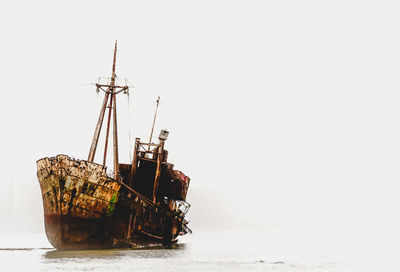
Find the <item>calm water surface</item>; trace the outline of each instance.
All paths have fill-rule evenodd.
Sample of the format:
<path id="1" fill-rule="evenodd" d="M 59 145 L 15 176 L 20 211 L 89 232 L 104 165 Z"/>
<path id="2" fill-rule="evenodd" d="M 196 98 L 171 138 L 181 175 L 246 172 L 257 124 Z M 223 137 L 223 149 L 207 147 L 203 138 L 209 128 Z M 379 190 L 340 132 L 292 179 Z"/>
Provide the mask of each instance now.
<path id="1" fill-rule="evenodd" d="M 400 267 L 394 263 L 381 262 L 370 259 L 365 256 L 360 256 L 352 258 L 345 254 L 333 254 L 329 251 L 309 249 L 319 245 L 296 244 L 289 241 L 268 239 L 271 244 L 267 244 L 265 239 L 251 233 L 211 232 L 186 238 L 176 249 L 164 249 L 158 248 L 129 250 L 58 251 L 50 247 L 43 235 L 34 237 L 28 235 L 24 236 L 3 238 L 0 242 L 0 260 L 2 269 L 0 271 L 153 271 L 281 271 L 326 271 L 330 272 L 381 271 L 400 271 Z M 29 239 L 24 241 L 23 237 Z M 30 247 L 21 247 L 25 245 Z"/>

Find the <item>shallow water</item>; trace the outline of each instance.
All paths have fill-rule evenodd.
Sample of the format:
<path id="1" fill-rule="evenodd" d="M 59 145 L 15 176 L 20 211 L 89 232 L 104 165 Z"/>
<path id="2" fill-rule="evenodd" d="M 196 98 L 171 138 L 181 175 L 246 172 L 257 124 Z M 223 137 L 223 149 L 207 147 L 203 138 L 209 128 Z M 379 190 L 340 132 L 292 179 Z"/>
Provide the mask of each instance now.
<path id="1" fill-rule="evenodd" d="M 22 269 L 30 271 L 161 271 L 204 271 L 322 271 L 363 271 L 345 264 L 336 262 L 316 263 L 311 264 L 282 261 L 254 260 L 242 260 L 234 258 L 229 258 L 219 259 L 214 256 L 207 260 L 190 255 L 190 246 L 185 244 L 176 249 L 166 250 L 162 249 L 132 250 L 103 250 L 81 251 L 71 251 L 65 252 L 49 249 L 40 249 L 0 250 L 0 255 L 3 265 L 12 270 L 22 271 Z"/>
<path id="2" fill-rule="evenodd" d="M 146 271 L 267 271 L 325 271 L 329 272 L 382 271 L 400 271 L 400 267 L 394 263 L 381 262 L 362 256 L 352 258 L 345 254 L 334 254 L 329 251 L 320 250 L 311 244 L 302 244 L 280 240 L 276 241 L 261 239 L 252 232 L 208 232 L 187 237 L 174 249 L 164 249 L 160 248 L 129 250 L 98 250 L 76 251 L 57 251 L 50 246 L 43 235 L 28 235 L 16 237 L 8 236 L 8 240 L 3 238 L 0 243 L 0 255 L 1 267 L 6 268 L 10 271 Z M 31 247 L 20 247 L 26 245 Z"/>

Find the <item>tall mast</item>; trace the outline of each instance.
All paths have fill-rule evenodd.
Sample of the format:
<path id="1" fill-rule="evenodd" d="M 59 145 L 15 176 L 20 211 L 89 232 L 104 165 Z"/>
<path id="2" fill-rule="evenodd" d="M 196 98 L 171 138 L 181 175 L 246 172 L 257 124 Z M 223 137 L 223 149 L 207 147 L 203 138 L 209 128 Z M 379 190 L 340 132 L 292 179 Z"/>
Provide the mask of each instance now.
<path id="1" fill-rule="evenodd" d="M 103 166 L 107 165 L 106 164 L 107 153 L 108 145 L 109 132 L 111 116 L 112 114 L 113 100 L 113 96 L 111 96 L 108 108 L 108 115 L 107 124 L 106 133 L 105 144 L 103 160 Z"/>
<path id="2" fill-rule="evenodd" d="M 118 150 L 118 145 L 117 124 L 117 119 L 116 104 L 116 100 L 115 79 L 116 76 L 115 71 L 116 62 L 117 44 L 117 40 L 115 43 L 114 54 L 112 72 L 111 80 L 110 85 L 110 89 L 112 90 L 113 106 L 113 143 L 114 163 L 114 171 L 115 175 L 120 172 L 119 171 L 119 167 Z"/>
<path id="3" fill-rule="evenodd" d="M 97 146 L 104 117 L 106 107 L 109 96 L 109 95 L 108 91 L 105 95 L 100 113 L 97 124 L 95 130 L 88 157 L 88 161 L 91 162 L 93 162 Z"/>
<path id="4" fill-rule="evenodd" d="M 159 106 L 160 96 L 158 96 L 158 99 L 156 101 L 156 108 L 153 121 L 151 132 L 150 136 L 149 141 L 148 151 L 150 151 L 151 144 L 153 132 L 154 131 L 154 127 L 156 119 L 158 107 Z"/>
<path id="5" fill-rule="evenodd" d="M 116 95 L 121 92 L 128 93 L 130 87 L 126 86 L 119 86 L 115 85 L 116 73 L 115 74 L 116 66 L 117 40 L 116 40 L 114 49 L 112 70 L 111 79 L 109 84 L 96 84 L 97 90 L 101 90 L 105 92 L 105 96 L 96 127 L 89 154 L 88 159 L 89 162 L 93 162 L 101 129 L 107 104 L 109 101 L 109 114 L 108 118 L 106 135 L 104 155 L 103 161 L 103 165 L 105 165 L 106 159 L 108 140 L 110 123 L 111 113 L 112 108 L 113 122 L 113 145 L 114 173 L 118 175 L 119 169 L 118 146 L 117 123 L 116 99 Z M 103 89 L 103 87 L 108 89 Z"/>
<path id="6" fill-rule="evenodd" d="M 108 144 L 109 130 L 110 126 L 110 122 L 111 118 L 112 110 L 114 107 L 113 101 L 114 101 L 115 96 L 116 95 L 112 94 L 110 99 L 109 106 L 108 116 L 106 134 L 105 144 L 103 160 L 103 164 L 105 167 L 106 161 L 107 152 Z M 115 81 L 116 73 L 115 75 L 116 59 L 117 46 L 117 42 L 116 40 L 115 45 L 113 58 L 112 73 L 111 80 L 109 90 L 110 88 L 111 93 L 115 92 L 114 91 Z"/>

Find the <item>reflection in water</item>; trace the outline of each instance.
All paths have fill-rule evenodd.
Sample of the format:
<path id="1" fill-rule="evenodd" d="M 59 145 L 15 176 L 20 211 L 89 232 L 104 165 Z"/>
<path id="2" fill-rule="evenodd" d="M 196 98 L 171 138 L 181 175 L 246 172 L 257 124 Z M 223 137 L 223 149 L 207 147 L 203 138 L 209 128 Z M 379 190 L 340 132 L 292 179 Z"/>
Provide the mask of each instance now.
<path id="1" fill-rule="evenodd" d="M 43 254 L 44 259 L 48 259 L 50 262 L 54 261 L 58 262 L 59 260 L 66 259 L 80 259 L 84 258 L 97 259 L 95 258 L 104 259 L 115 259 L 121 256 L 120 251 L 116 250 L 90 250 L 86 251 L 82 250 L 78 251 L 68 251 L 50 250 L 52 251 L 48 251 Z"/>
<path id="2" fill-rule="evenodd" d="M 134 249 L 93 250 L 65 251 L 53 250 L 42 252 L 41 263 L 42 264 L 41 271 L 84 271 L 91 270 L 100 271 L 119 270 L 126 271 L 135 270 L 144 271 L 157 270 L 157 266 L 163 268 L 167 262 L 169 265 L 184 262 L 186 246 L 185 244 L 181 244 L 173 249 L 165 249 L 161 247 L 157 247 Z"/>
<path id="3" fill-rule="evenodd" d="M 267 265 L 272 265 L 263 261 L 220 260 L 215 260 L 212 252 L 208 258 L 201 258 L 205 256 L 193 256 L 190 252 L 190 245 L 180 244 L 178 248 L 170 249 L 157 248 L 137 249 L 109 250 L 66 251 L 62 251 L 54 250 L 43 252 L 41 266 L 41 271 L 141 271 L 188 271 L 202 271 L 206 270 L 217 271 L 264 271 Z"/>
<path id="4" fill-rule="evenodd" d="M 175 256 L 182 255 L 183 251 L 187 245 L 184 244 L 180 244 L 171 249 L 165 249 L 161 246 L 153 247 L 149 247 L 133 249 L 120 249 L 98 250 L 79 250 L 75 251 L 71 250 L 67 251 L 53 250 L 47 251 L 42 255 L 46 259 L 61 259 L 65 258 L 70 259 L 78 258 L 99 259 L 116 259 L 124 257 L 137 258 L 170 258 Z"/>

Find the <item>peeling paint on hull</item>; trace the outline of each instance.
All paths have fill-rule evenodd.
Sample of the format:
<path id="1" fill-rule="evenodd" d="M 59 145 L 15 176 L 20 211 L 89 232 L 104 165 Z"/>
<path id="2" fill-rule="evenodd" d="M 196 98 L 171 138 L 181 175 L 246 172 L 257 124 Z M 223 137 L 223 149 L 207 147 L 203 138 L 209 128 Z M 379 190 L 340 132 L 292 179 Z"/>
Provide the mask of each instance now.
<path id="1" fill-rule="evenodd" d="M 37 161 L 38 170 L 37 175 L 41 188 L 43 203 L 46 234 L 51 244 L 58 249 L 92 249 L 139 246 L 148 245 L 160 245 L 166 241 L 170 244 L 174 243 L 183 220 L 167 212 L 157 205 L 152 204 L 142 196 L 133 192 L 127 192 L 120 183 L 107 176 L 106 168 L 101 165 L 81 160 L 75 160 L 63 154 L 58 156 Z"/>

